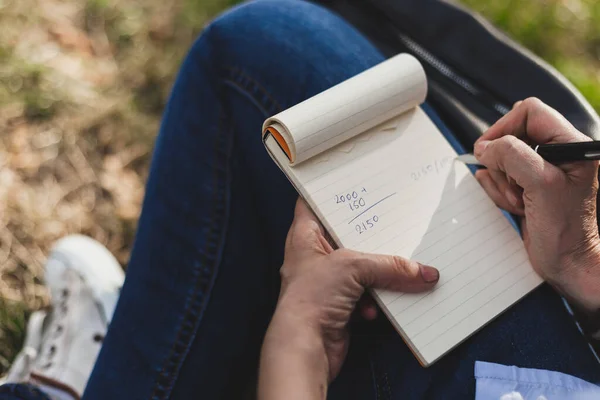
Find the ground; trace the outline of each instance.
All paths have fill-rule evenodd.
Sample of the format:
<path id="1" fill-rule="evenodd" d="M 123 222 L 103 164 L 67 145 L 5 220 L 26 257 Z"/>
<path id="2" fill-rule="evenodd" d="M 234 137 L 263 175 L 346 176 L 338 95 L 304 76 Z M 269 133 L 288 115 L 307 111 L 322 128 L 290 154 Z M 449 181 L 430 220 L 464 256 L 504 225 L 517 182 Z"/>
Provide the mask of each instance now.
<path id="1" fill-rule="evenodd" d="M 126 268 L 140 209 L 151 152 L 161 113 L 178 67 L 190 44 L 210 18 L 236 0 L 0 0 L 0 376 L 6 370 L 20 346 L 28 313 L 47 305 L 48 297 L 42 281 L 45 258 L 53 242 L 68 233 L 83 233 L 103 242 Z M 499 27 L 559 69 L 579 88 L 596 109 L 600 111 L 600 4 L 592 0 L 463 0 L 465 4 L 481 12 Z"/>

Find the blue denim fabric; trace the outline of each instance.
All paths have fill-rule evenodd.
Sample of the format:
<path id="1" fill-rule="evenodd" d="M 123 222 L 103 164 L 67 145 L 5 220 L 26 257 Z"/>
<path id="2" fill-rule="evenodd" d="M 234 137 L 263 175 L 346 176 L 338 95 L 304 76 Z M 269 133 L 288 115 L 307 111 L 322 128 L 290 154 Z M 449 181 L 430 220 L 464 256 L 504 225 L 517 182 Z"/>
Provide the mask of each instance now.
<path id="1" fill-rule="evenodd" d="M 50 400 L 40 389 L 33 385 L 29 384 L 7 384 L 0 386 L 0 399 L 5 400 Z"/>
<path id="2" fill-rule="evenodd" d="M 284 241 L 292 216 L 296 193 L 268 156 L 259 138 L 262 120 L 382 61 L 384 57 L 357 31 L 332 13 L 307 2 L 264 0 L 238 6 L 213 22 L 195 43 L 183 65 L 166 110 L 157 143 L 135 245 L 117 310 L 83 399 L 233 399 L 254 391 L 260 344 L 277 298 Z M 471 399 L 475 396 L 474 362 L 480 360 L 527 367 L 555 369 L 593 382 L 600 377 L 600 367 L 555 293 L 544 285 L 429 369 L 422 368 L 386 319 L 352 325 L 353 338 L 346 364 L 330 390 L 330 399 L 393 399 L 436 398 Z M 450 142 L 457 142 L 432 109 L 424 107 Z"/>

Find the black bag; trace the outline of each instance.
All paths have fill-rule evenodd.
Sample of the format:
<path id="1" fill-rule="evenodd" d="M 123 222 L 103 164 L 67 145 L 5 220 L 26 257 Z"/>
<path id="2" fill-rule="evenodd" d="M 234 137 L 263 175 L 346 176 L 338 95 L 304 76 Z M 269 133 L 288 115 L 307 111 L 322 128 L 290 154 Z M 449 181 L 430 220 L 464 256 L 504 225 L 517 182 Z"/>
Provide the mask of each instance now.
<path id="1" fill-rule="evenodd" d="M 458 5 L 438 0 L 315 0 L 348 20 L 364 34 L 388 57 L 401 52 L 411 53 L 421 61 L 427 73 L 429 88 L 428 101 L 467 149 L 472 149 L 472 145 L 485 129 L 508 111 L 516 101 L 535 96 L 556 109 L 581 131 L 596 140 L 600 139 L 600 120 L 596 112 L 577 90 L 556 70 L 491 26 L 479 16 Z"/>

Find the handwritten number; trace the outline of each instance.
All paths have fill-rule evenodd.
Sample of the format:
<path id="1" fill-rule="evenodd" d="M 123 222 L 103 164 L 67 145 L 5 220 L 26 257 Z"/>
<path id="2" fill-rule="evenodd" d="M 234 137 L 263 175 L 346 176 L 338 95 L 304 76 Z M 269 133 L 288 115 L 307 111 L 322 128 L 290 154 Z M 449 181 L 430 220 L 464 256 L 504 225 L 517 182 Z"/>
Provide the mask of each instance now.
<path id="1" fill-rule="evenodd" d="M 434 161 L 428 164 L 422 166 L 418 169 L 410 173 L 410 177 L 413 181 L 417 181 L 431 174 L 438 174 L 442 173 L 442 169 L 446 168 L 452 163 L 453 157 L 446 157 Z"/>
<path id="2" fill-rule="evenodd" d="M 359 193 L 356 191 L 351 191 L 353 192 L 349 192 L 335 195 L 334 198 L 336 204 L 345 203 L 346 201 L 350 202 L 353 200 L 359 199 Z M 366 190 L 363 186 L 362 191 L 362 192 L 366 192 Z M 354 208 L 358 208 L 355 205 Z M 350 208 L 353 209 L 352 205 Z"/>
<path id="3" fill-rule="evenodd" d="M 360 234 L 361 234 L 373 228 L 374 228 L 375 224 L 379 221 L 379 217 L 377 215 L 373 215 L 373 217 L 355 225 L 355 230 Z"/>
<path id="4" fill-rule="evenodd" d="M 351 211 L 353 211 L 365 206 L 366 204 L 365 200 L 362 197 L 357 200 L 355 200 L 351 203 L 348 204 Z"/>

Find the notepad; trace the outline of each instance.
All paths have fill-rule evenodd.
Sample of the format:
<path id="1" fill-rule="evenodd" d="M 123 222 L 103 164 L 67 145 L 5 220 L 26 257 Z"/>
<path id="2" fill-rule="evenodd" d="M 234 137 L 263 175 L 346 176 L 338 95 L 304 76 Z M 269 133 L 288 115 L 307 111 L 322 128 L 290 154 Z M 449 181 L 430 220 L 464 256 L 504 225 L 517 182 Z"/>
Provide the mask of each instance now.
<path id="1" fill-rule="evenodd" d="M 465 165 L 454 160 L 457 154 L 420 107 L 426 96 L 427 84 L 425 73 L 418 60 L 408 54 L 401 54 L 266 120 L 263 126 L 263 141 L 270 155 L 317 216 L 337 246 L 365 252 L 397 255 L 439 268 L 441 280 L 432 291 L 416 294 L 374 290 L 373 295 L 383 311 L 423 366 L 431 365 L 539 285 L 542 280 L 532 269 L 520 236 L 506 217 L 494 204 Z"/>

